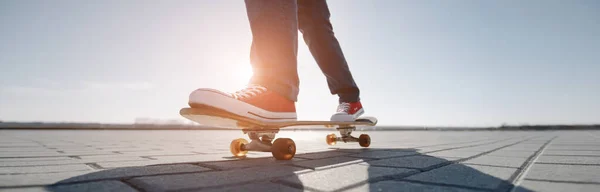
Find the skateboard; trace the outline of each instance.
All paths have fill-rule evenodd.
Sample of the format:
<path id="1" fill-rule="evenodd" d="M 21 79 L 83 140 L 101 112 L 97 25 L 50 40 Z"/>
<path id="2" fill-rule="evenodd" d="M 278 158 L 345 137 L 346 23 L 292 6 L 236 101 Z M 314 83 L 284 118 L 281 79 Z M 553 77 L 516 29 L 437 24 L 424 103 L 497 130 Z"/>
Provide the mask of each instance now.
<path id="1" fill-rule="evenodd" d="M 339 137 L 334 134 L 330 134 L 326 136 L 326 143 L 329 145 L 334 145 L 338 142 L 358 142 L 361 147 L 369 147 L 371 140 L 369 134 L 361 134 L 358 138 L 351 135 L 352 131 L 356 130 L 357 126 L 375 126 L 378 121 L 376 117 L 363 117 L 359 118 L 355 121 L 349 122 L 323 121 L 294 121 L 272 122 L 265 122 L 238 115 L 216 108 L 208 106 L 195 106 L 192 108 L 184 108 L 180 109 L 180 115 L 190 120 L 200 124 L 214 126 L 221 126 L 224 128 L 242 130 L 243 133 L 248 135 L 250 142 L 243 138 L 234 139 L 230 145 L 230 152 L 237 157 L 245 157 L 248 151 L 267 152 L 271 152 L 273 157 L 278 160 L 289 160 L 293 158 L 296 152 L 296 146 L 293 140 L 289 138 L 278 138 L 273 140 L 280 129 L 295 127 L 311 127 L 319 126 L 327 128 L 334 128 L 338 130 L 341 136 Z"/>

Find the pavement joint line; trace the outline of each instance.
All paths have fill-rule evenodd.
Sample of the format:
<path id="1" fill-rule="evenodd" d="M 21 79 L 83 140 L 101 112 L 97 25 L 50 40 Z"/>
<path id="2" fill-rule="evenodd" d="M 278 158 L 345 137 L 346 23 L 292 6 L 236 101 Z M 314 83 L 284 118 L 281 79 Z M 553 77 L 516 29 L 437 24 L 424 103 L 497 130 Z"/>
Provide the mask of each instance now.
<path id="1" fill-rule="evenodd" d="M 544 151 L 554 139 L 558 138 L 558 136 L 555 136 L 542 145 L 539 149 L 524 162 L 519 169 L 520 171 L 517 172 L 510 177 L 509 181 L 513 184 L 507 187 L 509 188 L 504 191 L 516 192 L 515 191 L 517 188 L 514 186 L 520 186 L 522 182 L 525 177 L 529 172 L 535 163 Z"/>
<path id="2" fill-rule="evenodd" d="M 504 141 L 512 139 L 513 138 L 508 138 L 510 139 L 506 139 L 494 141 L 477 145 L 472 145 L 457 147 L 444 149 L 438 150 L 422 153 L 423 154 L 427 154 L 444 151 L 452 150 L 457 149 L 461 149 L 473 147 L 482 146 L 490 144 L 498 143 Z M 496 150 L 500 150 L 497 148 L 496 149 L 492 149 L 492 151 L 484 152 L 482 153 L 490 153 Z M 522 140 L 522 141 L 515 143 L 511 144 L 511 146 L 517 144 L 521 142 L 522 142 L 527 140 Z M 507 147 L 506 145 L 499 148 L 503 148 Z M 481 152 L 480 154 L 482 154 Z"/>
<path id="3" fill-rule="evenodd" d="M 410 181 L 419 182 L 423 184 L 432 184 L 435 182 L 426 182 L 413 180 L 405 179 L 405 178 L 410 176 L 427 172 L 441 168 L 449 165 L 456 164 L 485 155 L 504 148 L 516 145 L 523 142 L 530 140 L 531 138 L 527 139 L 525 139 L 493 149 L 489 151 L 480 153 L 476 155 L 469 157 L 456 160 L 452 161 L 449 161 L 452 163 L 450 163 L 427 170 L 412 174 L 409 174 L 401 177 L 395 176 L 387 176 L 395 179 L 393 180 L 400 181 Z M 471 189 L 482 190 L 482 188 L 475 188 L 467 186 L 449 184 L 435 183 L 436 185 L 443 186 L 459 187 L 467 189 Z M 485 189 L 485 191 L 494 191 L 496 190 Z M 501 183 L 499 188 L 502 188 L 503 186 Z"/>
<path id="4" fill-rule="evenodd" d="M 128 180 L 140 177 L 161 176 L 177 175 L 190 174 L 204 173 L 211 172 L 217 172 L 217 170 L 207 170 L 205 171 L 196 171 L 188 172 L 168 173 L 162 173 L 150 174 L 135 176 L 131 176 L 107 178 L 94 179 L 90 179 L 77 181 L 64 182 L 60 183 L 56 183 L 48 185 L 34 185 L 37 186 L 60 186 L 65 185 L 80 184 L 94 182 L 108 181 L 115 180 Z M 9 188 L 14 188 L 14 186 L 10 186 L 12 187 L 6 187 Z M 1 186 L 0 189 L 2 188 Z"/>
<path id="5" fill-rule="evenodd" d="M 600 182 L 596 182 L 582 181 L 570 181 L 556 180 L 538 179 L 525 179 L 523 180 L 532 181 L 544 182 L 557 183 L 561 183 L 578 184 L 585 184 L 596 185 L 600 185 Z"/>
<path id="6" fill-rule="evenodd" d="M 483 166 L 492 167 L 505 168 L 520 169 L 520 167 L 503 166 L 499 165 L 490 165 L 486 164 L 470 163 L 463 163 L 461 164 L 472 165 Z"/>
<path id="7" fill-rule="evenodd" d="M 563 157 L 572 157 L 570 156 L 575 157 L 600 157 L 600 155 L 541 155 L 544 156 L 548 156 Z"/>
<path id="8" fill-rule="evenodd" d="M 299 184 L 288 182 L 284 180 L 281 180 L 277 178 L 275 179 L 273 179 L 269 182 L 276 184 L 278 184 L 286 186 L 297 189 L 300 189 L 304 191 L 310 191 L 319 192 L 323 192 L 323 191 L 310 187 Z"/>
<path id="9" fill-rule="evenodd" d="M 471 141 L 463 142 L 447 143 L 437 144 L 432 145 L 416 146 L 411 148 L 416 148 L 433 147 L 443 145 L 449 145 L 458 144 L 473 143 L 482 141 L 486 141 L 486 139 L 482 139 L 482 140 Z"/>
<path id="10" fill-rule="evenodd" d="M 482 191 L 495 192 L 496 190 L 484 188 L 475 187 L 459 185 L 451 184 L 438 183 L 422 181 L 414 180 L 402 179 L 400 180 L 394 180 L 397 181 L 420 184 L 433 186 L 450 187 L 454 188 L 467 189 L 471 190 Z"/>
<path id="11" fill-rule="evenodd" d="M 593 149 L 546 149 L 549 151 L 596 151 L 600 152 L 600 149 L 595 149 L 597 150 Z"/>
<path id="12" fill-rule="evenodd" d="M 80 159 L 78 160 L 83 159 L 81 157 L 77 156 L 66 156 L 73 159 Z"/>
<path id="13" fill-rule="evenodd" d="M 539 162 L 535 162 L 535 164 L 539 164 L 552 165 L 567 165 L 584 166 L 600 166 L 600 164 L 589 164 L 573 163 L 551 163 Z"/>
<path id="14" fill-rule="evenodd" d="M 452 161 L 448 161 L 443 163 L 438 164 L 423 168 L 405 167 L 400 166 L 396 166 L 378 165 L 363 165 L 366 166 L 378 167 L 387 168 L 398 168 L 409 169 L 418 170 L 419 172 L 423 172 L 432 169 L 436 169 L 436 168 L 445 166 L 451 164 L 453 164 Z"/>
<path id="15" fill-rule="evenodd" d="M 153 160 L 158 160 L 155 158 L 153 158 L 149 156 L 138 156 L 141 158 Z"/>
<path id="16" fill-rule="evenodd" d="M 95 170 L 101 170 L 106 169 L 96 163 L 83 163 L 86 165 Z"/>
<path id="17" fill-rule="evenodd" d="M 126 185 L 127 185 L 137 191 L 143 192 L 147 191 L 142 188 L 137 186 L 130 182 L 128 181 L 132 178 L 123 178 L 118 180 L 119 181 L 125 184 Z"/>

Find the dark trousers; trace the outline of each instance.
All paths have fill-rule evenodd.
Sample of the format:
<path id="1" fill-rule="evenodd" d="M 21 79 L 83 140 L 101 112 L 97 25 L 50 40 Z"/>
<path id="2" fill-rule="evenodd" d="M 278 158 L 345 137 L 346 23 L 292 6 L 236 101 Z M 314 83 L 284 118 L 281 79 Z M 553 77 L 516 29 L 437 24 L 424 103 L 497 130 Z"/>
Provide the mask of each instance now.
<path id="1" fill-rule="evenodd" d="M 245 0 L 248 17 L 253 37 L 251 48 L 250 58 L 254 74 L 250 81 L 251 84 L 259 84 L 285 96 L 291 100 L 297 101 L 299 90 L 299 80 L 297 70 L 298 29 L 302 34 L 305 42 L 321 70 L 326 77 L 331 94 L 337 94 L 340 101 L 349 102 L 359 101 L 359 90 L 352 76 L 340 46 L 334 35 L 332 26 L 329 19 L 330 15 L 326 0 Z"/>

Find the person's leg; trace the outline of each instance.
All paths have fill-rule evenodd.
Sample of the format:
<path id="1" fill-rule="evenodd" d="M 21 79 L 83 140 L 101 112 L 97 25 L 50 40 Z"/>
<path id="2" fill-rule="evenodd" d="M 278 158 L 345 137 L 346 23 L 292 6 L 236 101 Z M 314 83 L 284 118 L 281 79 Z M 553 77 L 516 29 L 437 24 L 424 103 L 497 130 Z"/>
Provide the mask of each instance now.
<path id="1" fill-rule="evenodd" d="M 297 4 L 296 0 L 245 0 L 249 22 L 252 33 L 251 55 L 250 56 L 254 74 L 250 82 L 252 84 L 259 84 L 284 96 L 293 101 L 297 101 L 297 96 L 299 92 L 299 80 L 297 72 L 297 41 L 298 37 L 297 16 Z"/>
<path id="2" fill-rule="evenodd" d="M 295 103 L 297 99 L 299 82 L 297 71 L 297 0 L 245 0 L 247 12 L 253 38 L 252 41 L 250 58 L 254 74 L 249 83 L 248 87 L 234 93 L 227 93 L 214 89 L 204 88 L 198 89 L 191 93 L 188 104 L 193 108 L 200 108 L 211 107 L 221 109 L 233 114 L 263 121 L 284 121 L 297 120 Z"/>
<path id="3" fill-rule="evenodd" d="M 329 19 L 330 13 L 326 1 L 322 0 L 298 0 L 298 14 L 299 30 L 302 32 L 304 40 L 321 70 L 326 77 L 331 94 L 338 94 L 340 104 L 337 111 L 331 118 L 331 120 L 340 121 L 351 121 L 364 113 L 360 99 L 360 91 L 354 80 L 339 43 L 334 34 L 332 25 Z"/>

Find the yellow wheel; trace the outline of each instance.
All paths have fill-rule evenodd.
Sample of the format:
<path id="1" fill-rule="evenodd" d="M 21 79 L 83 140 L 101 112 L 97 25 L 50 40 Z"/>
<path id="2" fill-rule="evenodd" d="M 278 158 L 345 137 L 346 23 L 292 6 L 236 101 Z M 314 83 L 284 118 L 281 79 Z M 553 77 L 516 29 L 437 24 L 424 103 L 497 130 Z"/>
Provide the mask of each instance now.
<path id="1" fill-rule="evenodd" d="M 326 143 L 329 145 L 335 145 L 336 143 L 336 138 L 337 138 L 335 134 L 330 134 L 326 136 Z"/>
<path id="2" fill-rule="evenodd" d="M 358 139 L 359 141 L 360 146 L 363 147 L 369 147 L 370 145 L 371 139 L 370 141 L 370 136 L 366 134 L 361 134 Z"/>
<path id="3" fill-rule="evenodd" d="M 280 160 L 288 160 L 292 159 L 295 155 L 296 151 L 296 147 L 294 141 L 288 138 L 279 138 L 274 141 L 274 142 L 272 146 L 272 154 L 275 159 Z"/>
<path id="4" fill-rule="evenodd" d="M 243 149 L 243 145 L 249 144 L 248 143 L 248 141 L 242 138 L 238 138 L 238 139 L 233 140 L 230 145 L 230 150 L 233 155 L 237 157 L 241 157 L 246 155 L 248 151 Z"/>

